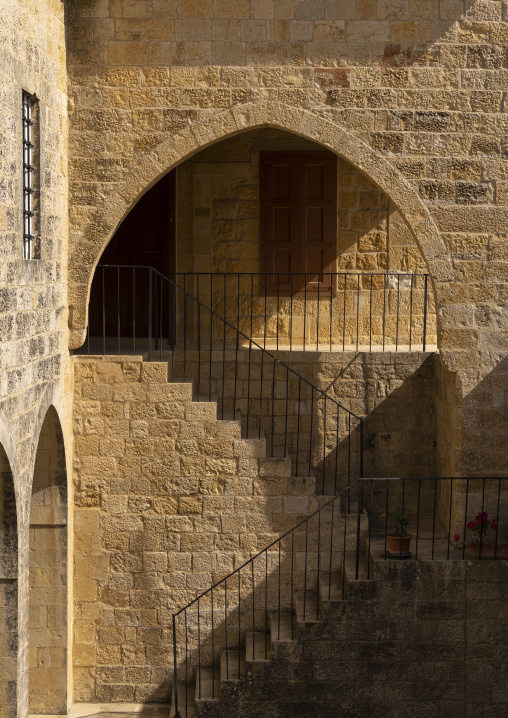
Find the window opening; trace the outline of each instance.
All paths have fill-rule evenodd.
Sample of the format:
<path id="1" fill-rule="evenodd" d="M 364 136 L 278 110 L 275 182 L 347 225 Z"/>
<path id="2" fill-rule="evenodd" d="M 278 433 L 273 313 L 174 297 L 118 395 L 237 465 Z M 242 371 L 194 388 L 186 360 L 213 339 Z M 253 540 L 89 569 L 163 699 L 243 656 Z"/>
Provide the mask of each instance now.
<path id="1" fill-rule="evenodd" d="M 23 255 L 25 259 L 30 259 L 34 258 L 34 250 L 33 219 L 34 215 L 33 208 L 32 196 L 34 192 L 33 183 L 34 168 L 32 163 L 33 159 L 33 151 L 34 145 L 32 141 L 33 111 L 34 100 L 32 96 L 24 91 L 22 104 L 23 110 L 22 118 L 23 124 Z"/>

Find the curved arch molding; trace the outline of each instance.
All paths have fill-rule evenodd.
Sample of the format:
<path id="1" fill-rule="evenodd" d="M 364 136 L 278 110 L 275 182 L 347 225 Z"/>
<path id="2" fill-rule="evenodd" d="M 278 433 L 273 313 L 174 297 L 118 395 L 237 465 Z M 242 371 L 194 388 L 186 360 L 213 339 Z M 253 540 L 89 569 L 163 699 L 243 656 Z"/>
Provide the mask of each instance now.
<path id="1" fill-rule="evenodd" d="M 353 134 L 310 111 L 292 107 L 280 103 L 263 101 L 237 106 L 190 125 L 143 156 L 101 203 L 92 218 L 78 233 L 71 251 L 69 263 L 69 302 L 70 348 L 77 348 L 83 343 L 86 333 L 89 292 L 95 268 L 104 250 L 118 226 L 142 195 L 166 173 L 196 152 L 216 142 L 244 131 L 267 126 L 287 131 L 316 142 L 328 148 L 367 175 L 390 199 L 401 213 L 413 234 L 423 256 L 434 284 L 449 281 L 452 277 L 451 263 L 443 241 L 425 205 L 410 184 L 392 164 Z"/>

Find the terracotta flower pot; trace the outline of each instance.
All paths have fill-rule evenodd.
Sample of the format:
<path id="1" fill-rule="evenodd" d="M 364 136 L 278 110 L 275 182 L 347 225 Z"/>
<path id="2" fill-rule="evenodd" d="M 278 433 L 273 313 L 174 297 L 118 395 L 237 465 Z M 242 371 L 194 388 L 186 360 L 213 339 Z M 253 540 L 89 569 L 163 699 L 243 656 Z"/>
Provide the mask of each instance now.
<path id="1" fill-rule="evenodd" d="M 406 557 L 411 555 L 410 550 L 410 543 L 412 536 L 411 534 L 401 537 L 394 534 L 387 534 L 388 551 L 390 555 L 397 556 L 402 556 Z"/>
<path id="2" fill-rule="evenodd" d="M 480 548 L 480 544 L 469 544 L 468 549 L 469 556 L 473 558 L 492 559 L 508 559 L 508 544 L 502 544 L 496 547 L 492 545 L 482 545 Z M 481 548 L 481 554 L 479 553 Z"/>

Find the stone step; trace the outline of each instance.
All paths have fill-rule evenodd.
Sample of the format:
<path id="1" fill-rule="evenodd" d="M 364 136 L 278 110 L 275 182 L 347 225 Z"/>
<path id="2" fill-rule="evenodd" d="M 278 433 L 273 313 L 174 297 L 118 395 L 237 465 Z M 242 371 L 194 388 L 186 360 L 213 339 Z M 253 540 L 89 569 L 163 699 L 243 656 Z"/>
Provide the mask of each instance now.
<path id="1" fill-rule="evenodd" d="M 301 594 L 297 596 L 295 601 L 296 607 L 296 617 L 298 622 L 305 623 L 316 623 L 322 621 L 322 616 L 321 603 L 317 594 L 314 592 L 307 591 L 305 595 Z"/>
<path id="2" fill-rule="evenodd" d="M 272 642 L 287 641 L 297 641 L 297 626 L 296 626 L 293 613 L 288 612 L 279 612 L 277 611 L 270 614 L 270 637 Z"/>
<path id="3" fill-rule="evenodd" d="M 221 681 L 233 681 L 244 680 L 246 674 L 245 653 L 243 649 L 233 648 L 229 648 L 227 651 L 223 650 L 221 654 Z"/>
<path id="4" fill-rule="evenodd" d="M 187 685 L 183 683 L 178 685 L 178 710 L 181 718 L 195 718 L 195 684 L 193 681 L 192 684 Z M 169 718 L 175 718 L 175 693 L 173 688 Z"/>
<path id="5" fill-rule="evenodd" d="M 195 701 L 196 705 L 202 701 L 208 701 L 212 700 L 217 701 L 220 699 L 220 688 L 221 670 L 219 666 L 214 668 L 201 666 L 201 668 L 196 670 Z"/>
<path id="6" fill-rule="evenodd" d="M 245 658 L 247 662 L 252 661 L 266 661 L 271 659 L 271 644 L 270 635 L 264 632 L 248 632 L 246 635 L 246 639 Z"/>

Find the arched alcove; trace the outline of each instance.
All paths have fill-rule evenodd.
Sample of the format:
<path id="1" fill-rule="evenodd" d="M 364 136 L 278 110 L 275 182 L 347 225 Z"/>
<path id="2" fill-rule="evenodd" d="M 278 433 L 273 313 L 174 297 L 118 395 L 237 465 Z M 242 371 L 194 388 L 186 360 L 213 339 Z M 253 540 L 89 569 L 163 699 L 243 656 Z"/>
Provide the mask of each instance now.
<path id="1" fill-rule="evenodd" d="M 308 111 L 288 107 L 276 102 L 259 102 L 229 109 L 203 121 L 194 123 L 154 149 L 126 173 L 97 208 L 93 216 L 85 226 L 77 228 L 75 243 L 69 261 L 70 347 L 75 348 L 83 344 L 87 322 L 87 306 L 91 284 L 97 264 L 104 250 L 120 223 L 139 200 L 155 183 L 169 171 L 197 152 L 221 140 L 252 129 L 265 126 L 281 129 L 315 142 L 344 159 L 367 176 L 376 186 L 382 190 L 397 209 L 411 232 L 421 252 L 433 282 L 448 281 L 451 277 L 451 266 L 448 252 L 427 209 L 415 190 L 390 161 L 373 150 L 352 133 Z"/>
<path id="2" fill-rule="evenodd" d="M 65 714 L 67 709 L 67 483 L 64 445 L 61 426 L 56 410 L 51 405 L 46 414 L 40 433 L 35 461 L 30 512 L 30 528 L 29 619 L 29 712 L 33 714 Z"/>
<path id="3" fill-rule="evenodd" d="M 12 471 L 5 451 L 0 443 L 0 715 L 13 718 L 16 714 L 17 673 L 18 627 L 18 584 L 17 580 L 18 562 L 18 551 L 16 505 Z"/>

